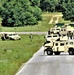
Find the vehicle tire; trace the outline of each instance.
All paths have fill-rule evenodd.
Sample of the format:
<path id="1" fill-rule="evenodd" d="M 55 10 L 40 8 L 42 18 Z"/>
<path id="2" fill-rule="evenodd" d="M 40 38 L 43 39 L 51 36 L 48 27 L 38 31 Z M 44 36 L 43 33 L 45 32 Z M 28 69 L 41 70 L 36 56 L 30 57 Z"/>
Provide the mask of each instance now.
<path id="1" fill-rule="evenodd" d="M 60 55 L 60 52 L 55 52 L 54 51 L 55 55 Z"/>
<path id="2" fill-rule="evenodd" d="M 4 41 L 6 39 L 3 37 L 1 37 L 2 41 Z"/>
<path id="3" fill-rule="evenodd" d="M 21 40 L 21 38 L 17 39 L 20 40 Z"/>
<path id="4" fill-rule="evenodd" d="M 74 49 L 71 49 L 68 51 L 69 55 L 74 55 Z"/>
<path id="5" fill-rule="evenodd" d="M 53 53 L 52 49 L 48 49 L 50 50 L 47 50 L 47 55 L 53 55 Z"/>

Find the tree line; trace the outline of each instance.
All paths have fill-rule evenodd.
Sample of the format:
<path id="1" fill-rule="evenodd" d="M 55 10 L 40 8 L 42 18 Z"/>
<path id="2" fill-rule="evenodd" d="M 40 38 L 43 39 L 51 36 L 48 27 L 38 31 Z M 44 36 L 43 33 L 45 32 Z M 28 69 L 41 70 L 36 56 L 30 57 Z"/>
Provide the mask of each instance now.
<path id="1" fill-rule="evenodd" d="M 41 12 L 58 12 L 56 11 L 61 12 L 62 12 L 64 16 L 63 17 L 64 19 L 74 21 L 74 12 L 73 14 L 74 10 L 74 1 L 72 0 L 0 0 L 0 16 L 2 19 L 2 26 L 14 27 L 28 25 L 33 25 L 38 24 L 38 21 L 41 20 L 42 20 L 41 14 L 43 13 Z"/>

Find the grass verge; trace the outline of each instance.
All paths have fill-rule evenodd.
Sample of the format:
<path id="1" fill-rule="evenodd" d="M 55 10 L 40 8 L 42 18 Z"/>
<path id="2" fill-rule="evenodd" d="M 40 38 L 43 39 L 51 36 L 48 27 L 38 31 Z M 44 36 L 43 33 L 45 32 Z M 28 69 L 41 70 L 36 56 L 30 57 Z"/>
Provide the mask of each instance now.
<path id="1" fill-rule="evenodd" d="M 16 41 L 18 40 L 14 41 L 9 40 L 5 41 L 2 41 L 0 38 L 0 75 L 14 75 L 23 63 L 27 62 L 33 55 L 36 51 L 38 51 L 41 46 L 43 45 L 43 41 L 46 39 L 42 38 L 45 36 L 43 35 L 33 35 L 33 40 L 31 41 L 29 37 L 29 35 L 21 35 L 21 38 L 23 39 Z"/>

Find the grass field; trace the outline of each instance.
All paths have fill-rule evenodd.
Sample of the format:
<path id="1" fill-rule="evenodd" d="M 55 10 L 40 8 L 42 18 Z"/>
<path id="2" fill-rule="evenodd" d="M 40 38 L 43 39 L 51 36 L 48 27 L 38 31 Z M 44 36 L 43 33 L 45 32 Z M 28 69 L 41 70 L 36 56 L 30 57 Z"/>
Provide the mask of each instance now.
<path id="1" fill-rule="evenodd" d="M 43 41 L 45 40 L 44 37 L 44 35 L 33 35 L 33 40 L 31 41 L 29 37 L 29 35 L 20 35 L 22 39 L 20 40 L 13 41 L 11 40 L 2 41 L 0 38 L 0 75 L 14 75 L 23 63 L 27 62 L 33 55 L 36 51 L 38 51 L 41 46 L 43 45 Z"/>
<path id="2" fill-rule="evenodd" d="M 23 63 L 27 62 L 33 55 L 36 51 L 38 51 L 41 46 L 42 46 L 45 39 L 44 40 L 44 35 L 33 35 L 33 40 L 31 41 L 29 37 L 29 35 L 21 35 L 21 37 L 22 39 L 17 41 L 17 40 L 15 41 L 6 40 L 8 41 L 2 41 L 0 38 L 0 75 L 14 75 Z M 40 20 L 39 23 L 39 24 L 34 26 L 30 26 L 18 27 L 0 27 L 0 31 L 3 32 L 7 31 L 12 32 L 19 32 L 34 31 L 48 31 L 48 29 L 52 27 L 54 24 L 53 22 L 53 24 L 49 24 L 49 22 L 54 15 L 62 14 L 60 13 L 43 13 L 42 16 L 43 17 L 41 22 Z M 59 22 L 63 23 L 62 22 L 68 23 L 67 22 L 69 21 L 65 21 L 61 18 L 63 17 L 60 17 Z"/>
<path id="3" fill-rule="evenodd" d="M 39 21 L 38 25 L 31 26 L 17 27 L 0 27 L 0 31 L 5 31 L 16 32 L 14 31 L 18 32 L 16 31 L 23 32 L 21 31 L 25 32 L 28 31 L 26 32 L 31 31 L 48 31 L 48 29 L 52 27 L 54 24 L 55 23 L 49 24 L 49 22 L 53 16 L 57 15 L 61 15 L 62 14 L 57 12 L 55 13 L 43 13 L 42 16 L 42 21 Z M 70 21 L 65 21 L 64 18 L 63 20 L 61 16 L 59 19 L 60 24 L 61 23 L 65 22 L 63 23 L 66 23 Z"/>

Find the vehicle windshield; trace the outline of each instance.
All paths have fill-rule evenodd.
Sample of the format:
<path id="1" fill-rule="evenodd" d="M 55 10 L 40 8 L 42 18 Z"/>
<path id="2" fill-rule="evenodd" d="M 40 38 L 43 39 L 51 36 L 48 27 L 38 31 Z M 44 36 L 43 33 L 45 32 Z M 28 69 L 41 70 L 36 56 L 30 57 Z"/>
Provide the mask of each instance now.
<path id="1" fill-rule="evenodd" d="M 53 37 L 57 37 L 57 35 L 53 35 Z"/>
<path id="2" fill-rule="evenodd" d="M 70 44 L 73 44 L 73 42 L 70 42 Z"/>
<path id="3" fill-rule="evenodd" d="M 55 30 L 59 30 L 61 29 L 57 29 Z"/>
<path id="4" fill-rule="evenodd" d="M 53 37 L 51 36 L 46 36 L 49 37 Z"/>
<path id="5" fill-rule="evenodd" d="M 9 34 L 9 36 L 14 36 L 18 34 L 16 34 Z"/>
<path id="6" fill-rule="evenodd" d="M 74 42 L 66 42 L 67 45 L 73 45 L 74 43 Z"/>

